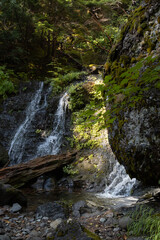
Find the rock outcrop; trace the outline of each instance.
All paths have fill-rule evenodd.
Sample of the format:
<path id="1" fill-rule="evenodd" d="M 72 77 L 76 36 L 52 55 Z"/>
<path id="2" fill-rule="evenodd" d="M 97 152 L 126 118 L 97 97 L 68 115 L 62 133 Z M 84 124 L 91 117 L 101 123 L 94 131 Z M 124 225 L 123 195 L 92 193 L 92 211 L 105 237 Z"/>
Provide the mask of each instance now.
<path id="1" fill-rule="evenodd" d="M 12 139 L 13 139 L 18 128 L 26 119 L 26 111 L 28 106 L 35 96 L 36 92 L 40 87 L 40 83 L 35 81 L 36 82 L 32 81 L 34 82 L 23 83 L 18 92 L 15 96 L 12 96 L 4 100 L 2 104 L 0 104 L 0 141 L 4 149 L 4 150 L 8 151 L 10 147 Z M 44 140 L 48 133 L 52 131 L 53 123 L 59 100 L 59 96 L 51 97 L 51 93 L 48 85 L 44 85 L 41 93 L 41 97 L 39 105 L 39 111 L 37 111 L 25 134 L 26 143 L 22 159 L 24 163 L 25 162 L 35 157 L 35 153 L 38 147 Z M 42 107 L 45 105 L 45 101 L 47 101 L 46 107 Z M 70 128 L 66 126 L 66 130 Z M 1 153 L 0 156 L 1 159 Z"/>
<path id="2" fill-rule="evenodd" d="M 119 40 L 112 50 L 105 66 L 105 70 L 106 79 L 108 86 L 112 87 L 112 96 L 109 100 L 108 106 L 111 112 L 111 115 L 114 120 L 109 132 L 109 138 L 112 149 L 120 163 L 124 165 L 128 174 L 132 177 L 135 177 L 139 180 L 148 185 L 154 184 L 158 186 L 160 179 L 160 127 L 159 123 L 160 111 L 160 87 L 159 83 L 160 77 L 160 2 L 156 0 L 145 0 L 133 13 L 129 18 L 128 22 L 121 31 L 120 39 Z M 114 84 L 119 87 L 116 89 Z"/>

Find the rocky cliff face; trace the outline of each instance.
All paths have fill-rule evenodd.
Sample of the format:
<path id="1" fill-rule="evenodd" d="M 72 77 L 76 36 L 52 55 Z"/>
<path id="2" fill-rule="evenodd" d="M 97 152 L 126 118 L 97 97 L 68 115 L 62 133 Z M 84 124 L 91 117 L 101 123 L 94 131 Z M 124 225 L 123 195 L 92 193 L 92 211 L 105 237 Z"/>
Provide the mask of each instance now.
<path id="1" fill-rule="evenodd" d="M 9 150 L 11 142 L 19 126 L 23 123 L 26 118 L 27 114 L 26 110 L 28 106 L 34 97 L 36 92 L 39 87 L 39 82 L 29 82 L 22 86 L 18 93 L 14 96 L 6 99 L 0 106 L 0 147 L 1 151 L 0 158 L 0 168 L 9 160 L 7 152 Z M 49 87 L 45 84 L 42 90 L 39 105 L 39 109 L 36 113 L 29 126 L 28 127 L 24 137 L 26 141 L 24 150 L 23 161 L 30 159 L 32 159 L 36 152 L 37 146 L 42 143 L 47 135 L 52 131 L 55 111 L 57 110 L 58 103 L 59 101 L 59 97 L 51 97 L 49 91 Z M 70 117 L 68 113 L 68 118 L 67 125 L 70 121 Z M 45 100 L 48 103 L 43 108 Z M 69 125 L 65 127 L 69 130 Z"/>
<path id="2" fill-rule="evenodd" d="M 159 122 L 160 112 L 160 87 L 159 83 L 160 77 L 160 1 L 154 0 L 146 0 L 141 3 L 139 8 L 134 11 L 133 15 L 129 18 L 128 22 L 121 31 L 121 35 L 119 40 L 112 50 L 107 62 L 105 65 L 105 74 L 111 76 L 110 84 L 115 83 L 120 86 L 119 91 L 113 92 L 114 96 L 110 102 L 110 109 L 112 112 L 112 116 L 116 118 L 111 127 L 109 137 L 112 149 L 120 163 L 124 165 L 129 175 L 136 178 L 146 184 L 156 184 L 160 183 L 160 126 Z"/>

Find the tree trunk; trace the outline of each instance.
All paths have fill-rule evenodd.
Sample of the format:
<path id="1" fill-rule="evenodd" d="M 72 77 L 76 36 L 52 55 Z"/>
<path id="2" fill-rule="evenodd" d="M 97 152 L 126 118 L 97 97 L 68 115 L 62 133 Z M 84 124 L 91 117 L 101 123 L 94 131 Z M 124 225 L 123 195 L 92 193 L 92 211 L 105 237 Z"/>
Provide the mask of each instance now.
<path id="1" fill-rule="evenodd" d="M 1 182 L 10 184 L 16 187 L 20 187 L 24 185 L 30 181 L 37 178 L 45 173 L 51 172 L 57 169 L 61 168 L 67 164 L 68 164 L 74 161 L 76 156 L 77 151 L 76 153 L 75 151 L 70 153 L 58 155 L 50 155 L 42 157 L 39 157 L 28 162 L 0 169 L 0 180 Z"/>

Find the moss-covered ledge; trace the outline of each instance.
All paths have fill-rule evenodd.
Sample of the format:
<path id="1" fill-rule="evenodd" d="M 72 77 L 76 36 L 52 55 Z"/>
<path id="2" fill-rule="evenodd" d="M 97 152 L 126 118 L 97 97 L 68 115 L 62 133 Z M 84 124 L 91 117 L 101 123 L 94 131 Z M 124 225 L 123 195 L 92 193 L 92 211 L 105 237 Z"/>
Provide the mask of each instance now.
<path id="1" fill-rule="evenodd" d="M 108 102 L 108 111 L 111 123 L 109 130 L 109 138 L 112 149 L 120 163 L 124 165 L 127 171 L 131 177 L 135 177 L 139 180 L 146 184 L 153 185 L 153 184 L 158 185 L 160 182 L 160 158 L 160 128 L 158 119 L 160 115 L 160 61 L 160 19 L 160 2 L 153 0 L 148 1 L 144 1 L 142 5 L 137 9 L 133 13 L 129 18 L 128 22 L 124 27 L 121 32 L 120 38 L 115 46 L 113 47 L 105 65 L 105 86 Z"/>

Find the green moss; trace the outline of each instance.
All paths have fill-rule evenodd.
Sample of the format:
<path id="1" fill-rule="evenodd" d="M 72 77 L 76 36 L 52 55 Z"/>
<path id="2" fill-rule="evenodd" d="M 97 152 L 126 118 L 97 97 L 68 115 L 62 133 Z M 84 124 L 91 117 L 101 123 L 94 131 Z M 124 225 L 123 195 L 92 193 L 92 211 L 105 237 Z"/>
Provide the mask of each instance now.
<path id="1" fill-rule="evenodd" d="M 128 21 L 124 26 L 121 31 L 120 35 L 119 42 L 122 41 L 123 41 L 124 38 L 126 33 L 128 30 L 130 26 L 130 22 L 129 24 L 130 20 L 130 18 Z"/>
<path id="2" fill-rule="evenodd" d="M 108 73 L 109 73 L 111 64 L 108 62 L 107 61 L 104 65 L 105 72 Z"/>
<path id="3" fill-rule="evenodd" d="M 129 56 L 125 55 L 121 55 L 120 59 L 120 63 L 124 64 L 124 66 L 125 66 L 129 65 L 131 60 Z"/>
<path id="4" fill-rule="evenodd" d="M 150 55 L 151 51 L 155 48 L 155 43 L 153 43 L 151 39 L 148 37 L 145 41 L 146 46 L 148 54 L 149 53 Z"/>
<path id="5" fill-rule="evenodd" d="M 131 58 L 131 63 L 135 63 L 136 62 L 136 58 L 134 57 Z"/>
<path id="6" fill-rule="evenodd" d="M 146 23 L 141 24 L 141 27 L 143 30 L 147 28 L 148 26 L 149 25 L 145 22 Z"/>
<path id="7" fill-rule="evenodd" d="M 101 240 L 101 238 L 95 234 L 91 232 L 83 226 L 81 227 L 84 233 L 85 232 L 87 235 L 89 237 L 93 240 Z"/>
<path id="8" fill-rule="evenodd" d="M 70 86 L 69 92 L 70 96 L 69 107 L 72 111 L 72 112 L 77 111 L 83 109 L 86 105 L 87 104 L 94 99 L 95 96 L 94 91 L 94 87 L 95 87 L 93 82 L 89 82 L 87 83 L 83 83 L 77 84 L 71 87 Z"/>
<path id="9" fill-rule="evenodd" d="M 160 25 L 160 15 L 157 19 L 157 20 Z"/>

